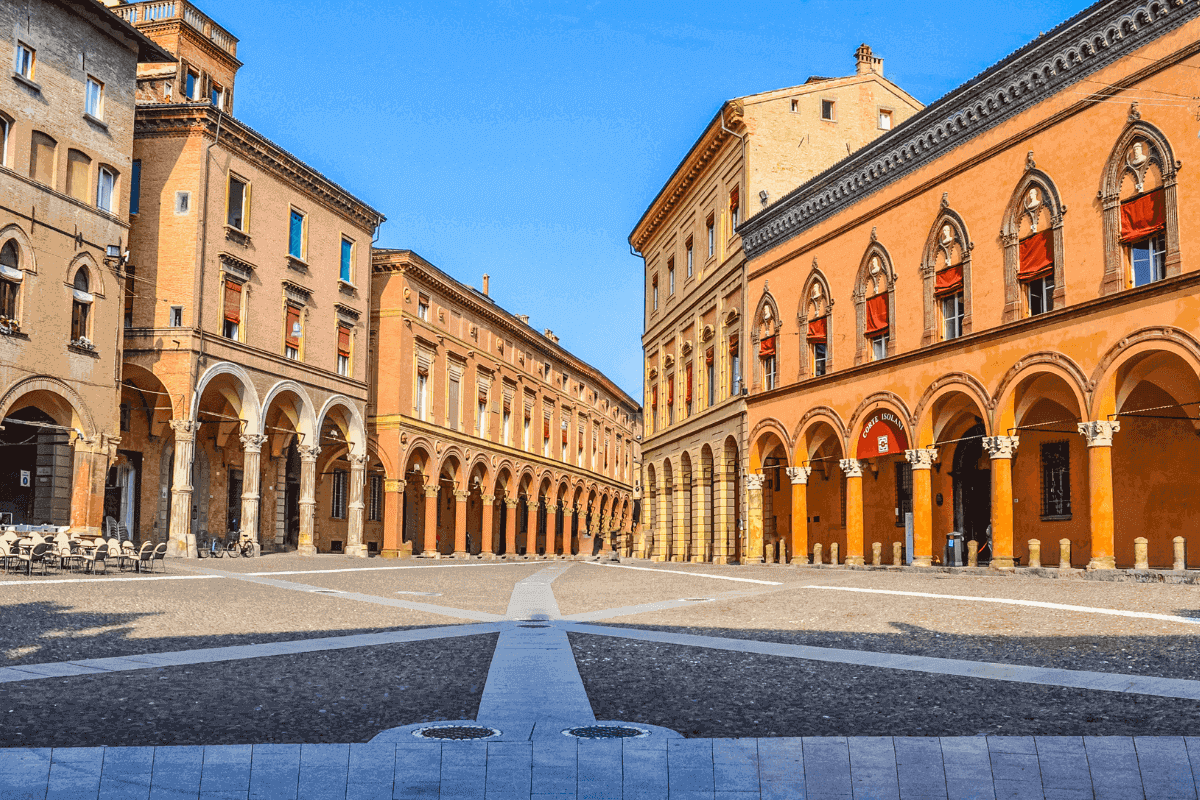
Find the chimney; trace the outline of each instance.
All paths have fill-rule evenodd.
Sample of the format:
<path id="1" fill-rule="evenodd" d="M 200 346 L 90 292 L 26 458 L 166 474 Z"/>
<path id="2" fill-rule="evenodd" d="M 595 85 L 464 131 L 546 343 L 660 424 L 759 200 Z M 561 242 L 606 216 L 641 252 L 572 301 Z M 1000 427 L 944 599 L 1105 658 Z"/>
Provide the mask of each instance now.
<path id="1" fill-rule="evenodd" d="M 856 75 L 864 75 L 874 73 L 883 76 L 883 59 L 874 55 L 869 45 L 862 43 L 856 51 L 855 55 L 856 59 Z"/>
<path id="2" fill-rule="evenodd" d="M 544 329 L 544 336 L 548 339 L 555 343 L 559 343 L 559 338 L 555 335 L 551 329 L 547 328 L 548 329 Z"/>
<path id="3" fill-rule="evenodd" d="M 490 276 L 485 273 L 482 277 L 482 292 L 485 296 L 489 296 L 489 280 Z"/>
<path id="4" fill-rule="evenodd" d="M 525 324 L 529 324 L 529 315 L 524 315 L 518 314 L 514 315 L 516 319 Z"/>

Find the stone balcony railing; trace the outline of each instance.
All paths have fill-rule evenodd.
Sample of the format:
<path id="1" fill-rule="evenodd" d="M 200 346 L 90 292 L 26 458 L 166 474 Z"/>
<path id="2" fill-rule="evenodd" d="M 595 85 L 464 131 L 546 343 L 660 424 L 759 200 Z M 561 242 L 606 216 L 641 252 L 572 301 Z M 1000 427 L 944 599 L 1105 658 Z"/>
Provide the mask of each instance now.
<path id="1" fill-rule="evenodd" d="M 145 2 L 128 3 L 110 7 L 113 12 L 135 26 L 175 19 L 180 19 L 232 56 L 236 57 L 237 39 L 202 13 L 194 6 L 184 0 L 149 0 Z"/>

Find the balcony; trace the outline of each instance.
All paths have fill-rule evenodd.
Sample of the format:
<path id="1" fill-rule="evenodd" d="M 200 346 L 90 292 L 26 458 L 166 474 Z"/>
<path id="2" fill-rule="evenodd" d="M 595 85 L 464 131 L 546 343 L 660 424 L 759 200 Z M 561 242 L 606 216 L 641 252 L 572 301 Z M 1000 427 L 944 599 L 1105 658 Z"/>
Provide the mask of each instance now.
<path id="1" fill-rule="evenodd" d="M 135 26 L 177 19 L 182 19 L 185 23 L 232 56 L 236 57 L 237 39 L 202 13 L 194 6 L 184 0 L 152 0 L 145 2 L 128 3 L 110 7 L 113 12 Z"/>

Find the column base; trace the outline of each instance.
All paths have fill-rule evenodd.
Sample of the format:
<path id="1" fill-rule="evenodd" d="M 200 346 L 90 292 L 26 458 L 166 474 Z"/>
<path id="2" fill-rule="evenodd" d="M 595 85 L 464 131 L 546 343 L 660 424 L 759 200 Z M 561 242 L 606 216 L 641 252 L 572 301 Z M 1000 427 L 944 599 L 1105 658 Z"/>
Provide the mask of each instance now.
<path id="1" fill-rule="evenodd" d="M 425 550 L 420 553 L 419 557 L 438 560 L 442 558 L 441 552 L 435 551 Z"/>
<path id="2" fill-rule="evenodd" d="M 1115 557 L 1109 556 L 1092 558 L 1086 568 L 1089 571 L 1108 569 L 1115 569 Z"/>
<path id="3" fill-rule="evenodd" d="M 989 565 L 990 569 L 1007 571 L 1015 568 L 1015 560 L 1011 557 L 993 557 Z"/>
<path id="4" fill-rule="evenodd" d="M 455 559 L 470 559 L 470 554 L 464 551 L 455 551 L 452 556 Z"/>
<path id="5" fill-rule="evenodd" d="M 806 555 L 802 556 L 796 556 L 791 559 L 788 563 L 793 566 L 805 566 L 809 565 L 809 557 Z"/>
<path id="6" fill-rule="evenodd" d="M 724 556 L 714 556 L 712 560 L 713 564 L 725 565 L 730 563 L 728 557 Z"/>
<path id="7" fill-rule="evenodd" d="M 395 559 L 400 557 L 400 550 L 396 549 L 384 549 L 380 551 L 380 557 L 386 559 Z"/>
<path id="8" fill-rule="evenodd" d="M 481 552 L 480 556 L 481 560 L 486 561 L 494 561 L 498 559 L 498 556 L 494 553 L 487 551 Z"/>
<path id="9" fill-rule="evenodd" d="M 314 556 L 317 554 L 317 550 L 315 546 L 310 544 L 305 545 L 299 545 L 297 551 L 300 556 Z"/>
<path id="10" fill-rule="evenodd" d="M 367 550 L 365 545 L 351 545 L 346 548 L 345 555 L 357 558 L 368 558 Z"/>
<path id="11" fill-rule="evenodd" d="M 196 540 L 194 535 L 189 533 L 185 535 L 182 539 L 169 539 L 168 553 L 175 557 L 197 558 Z"/>
<path id="12" fill-rule="evenodd" d="M 912 564 L 913 566 L 922 567 L 932 567 L 932 558 L 929 556 L 914 556 Z"/>
<path id="13" fill-rule="evenodd" d="M 690 558 L 691 563 L 704 563 L 705 559 L 699 555 L 695 555 Z"/>
<path id="14" fill-rule="evenodd" d="M 864 566 L 865 562 L 863 556 L 847 556 L 844 560 L 844 565 L 849 566 Z"/>

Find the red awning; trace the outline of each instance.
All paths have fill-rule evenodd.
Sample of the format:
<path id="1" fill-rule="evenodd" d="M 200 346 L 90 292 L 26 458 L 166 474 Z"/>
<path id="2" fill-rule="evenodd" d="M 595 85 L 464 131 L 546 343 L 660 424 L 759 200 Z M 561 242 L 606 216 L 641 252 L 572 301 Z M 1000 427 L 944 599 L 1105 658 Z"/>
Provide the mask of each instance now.
<path id="1" fill-rule="evenodd" d="M 669 381 L 667 387 L 667 401 L 668 405 L 673 405 L 674 399 L 674 377 L 670 375 Z"/>
<path id="2" fill-rule="evenodd" d="M 937 273 L 935 277 L 935 296 L 940 297 L 956 294 L 963 290 L 963 276 L 962 265 L 960 264 L 945 269 Z"/>
<path id="3" fill-rule="evenodd" d="M 872 337 L 887 332 L 889 326 L 888 315 L 888 296 L 885 292 L 866 300 L 866 321 L 865 332 L 867 336 Z"/>
<path id="4" fill-rule="evenodd" d="M 1053 272 L 1054 258 L 1052 231 L 1047 230 L 1022 240 L 1019 245 L 1019 260 L 1018 281 L 1032 281 L 1049 275 Z"/>
<path id="5" fill-rule="evenodd" d="M 822 317 L 808 322 L 807 335 L 807 340 L 809 344 L 824 344 L 827 340 L 827 317 Z"/>
<path id="6" fill-rule="evenodd" d="M 338 330 L 338 355 L 346 357 L 350 357 L 350 330 L 348 327 L 339 325 Z"/>
<path id="7" fill-rule="evenodd" d="M 1165 230 L 1165 199 L 1164 190 L 1160 188 L 1125 202 L 1121 204 L 1121 233 L 1120 242 L 1125 243 L 1136 242 Z"/>
<path id="8" fill-rule="evenodd" d="M 548 417 L 544 417 L 543 436 L 544 439 L 550 439 L 550 420 Z"/>
<path id="9" fill-rule="evenodd" d="M 706 365 L 711 365 L 714 361 L 714 350 L 710 349 L 706 352 L 705 361 Z"/>
<path id="10" fill-rule="evenodd" d="M 241 285 L 234 281 L 226 280 L 225 286 L 224 319 L 236 324 L 240 322 L 241 299 L 242 289 Z"/>
<path id="11" fill-rule="evenodd" d="M 658 389 L 657 385 L 652 387 L 651 404 L 651 408 L 657 408 L 658 400 Z"/>
<path id="12" fill-rule="evenodd" d="M 774 356 L 776 351 L 776 337 L 774 336 L 761 339 L 759 353 L 760 357 L 765 357 Z"/>

